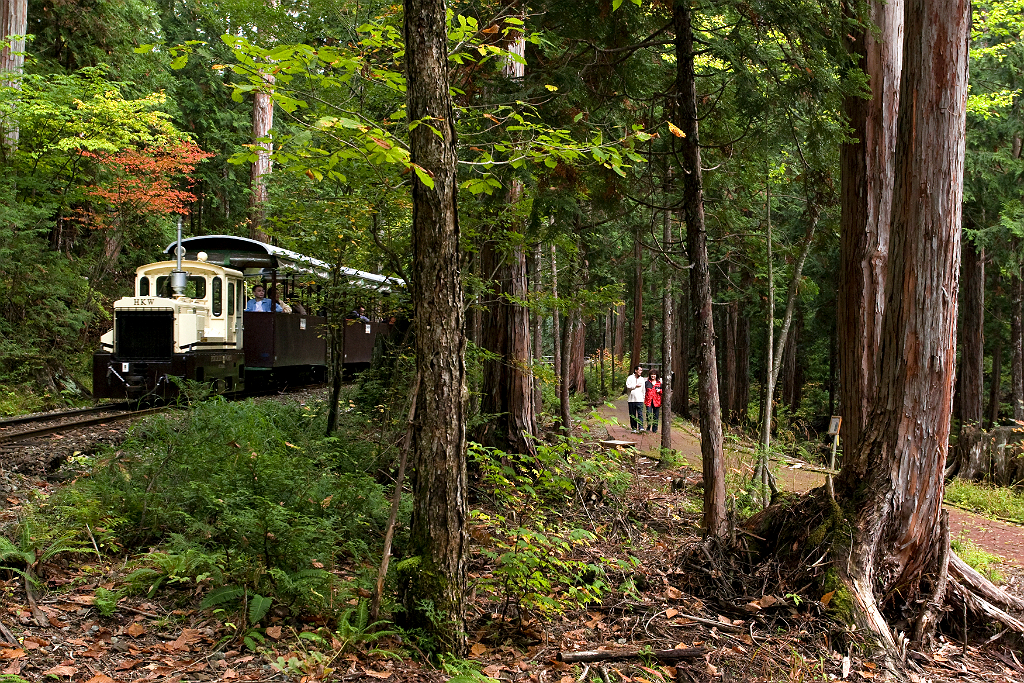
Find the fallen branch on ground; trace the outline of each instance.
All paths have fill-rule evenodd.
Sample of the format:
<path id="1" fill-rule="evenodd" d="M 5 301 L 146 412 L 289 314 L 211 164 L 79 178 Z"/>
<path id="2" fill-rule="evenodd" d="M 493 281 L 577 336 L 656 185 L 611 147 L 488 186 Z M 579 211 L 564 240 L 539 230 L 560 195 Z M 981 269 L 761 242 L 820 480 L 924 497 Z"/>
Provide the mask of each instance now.
<path id="1" fill-rule="evenodd" d="M 614 661 L 646 657 L 652 657 L 665 662 L 671 662 L 686 659 L 697 659 L 703 657 L 708 651 L 704 648 L 675 648 L 675 649 L 651 651 L 637 650 L 610 650 L 570 652 L 558 652 L 557 660 L 566 663 L 579 663 L 601 661 Z"/>

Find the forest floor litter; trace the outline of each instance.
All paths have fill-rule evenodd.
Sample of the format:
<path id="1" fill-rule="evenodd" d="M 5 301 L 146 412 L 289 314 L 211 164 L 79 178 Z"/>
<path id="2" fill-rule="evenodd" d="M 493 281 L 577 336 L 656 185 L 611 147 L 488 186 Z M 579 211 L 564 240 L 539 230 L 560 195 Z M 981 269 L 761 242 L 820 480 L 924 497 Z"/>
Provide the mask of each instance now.
<path id="1" fill-rule="evenodd" d="M 872 658 L 857 631 L 835 620 L 826 609 L 831 596 L 809 593 L 776 564 L 763 564 L 751 575 L 738 576 L 700 541 L 700 445 L 690 429 L 677 429 L 673 444 L 686 461 L 670 467 L 656 460 L 661 435 L 645 434 L 639 446 L 655 449 L 650 455 L 629 448 L 619 454 L 631 478 L 623 493 L 613 494 L 594 481 L 580 481 L 578 501 L 560 514 L 563 520 L 593 531 L 598 541 L 573 546 L 572 559 L 608 567 L 610 588 L 597 603 L 546 613 L 483 590 L 472 592 L 468 613 L 471 666 L 424 663 L 412 643 L 397 634 L 359 643 L 359 628 L 350 631 L 351 643 L 317 620 L 272 611 L 261 629 L 266 641 L 248 650 L 224 613 L 199 609 L 200 590 L 194 584 L 168 588 L 151 597 L 125 595 L 111 616 L 102 616 L 95 605 L 100 588 L 111 592 L 124 583 L 128 557 L 87 553 L 61 554 L 42 567 L 38 606 L 48 625 L 40 627 L 28 603 L 21 577 L 10 574 L 0 585 L 0 672 L 34 680 L 87 682 L 150 681 L 442 681 L 454 678 L 463 683 L 485 683 L 485 677 L 515 683 L 681 683 L 688 681 L 737 681 L 886 680 L 881 660 Z M 956 631 L 940 637 L 939 649 L 913 657 L 911 681 L 1024 681 L 1024 655 L 1010 633 L 973 634 L 966 645 Z M 76 477 L 75 458 L 86 447 L 78 443 L 65 453 L 59 439 L 52 442 L 66 465 L 57 471 L 10 472 L 10 463 L 0 461 L 7 483 L 0 501 L 0 526 L 14 522 L 26 502 Z M 470 581 L 479 586 L 493 569 L 497 542 L 484 517 L 471 525 Z M 800 492 L 820 484 L 824 476 L 794 461 L 779 468 L 780 485 Z M 986 521 L 955 510 L 972 540 L 1005 557 L 1021 557 L 993 547 L 1006 539 L 991 532 Z M 583 447 L 599 449 L 594 437 L 636 441 L 625 426 L 595 424 Z M 1008 563 L 1007 591 L 1022 595 L 1021 571 Z M 373 570 L 373 560 L 362 566 L 339 566 L 335 571 L 347 578 Z M 625 403 L 601 410 L 603 417 L 625 423 Z M 741 451 L 731 450 L 729 467 L 739 473 L 744 466 Z M 324 635 L 326 645 L 317 647 L 300 633 Z M 1001 533 L 1020 539 L 1019 528 L 1008 525 Z M 343 596 L 355 608 L 366 594 Z"/>

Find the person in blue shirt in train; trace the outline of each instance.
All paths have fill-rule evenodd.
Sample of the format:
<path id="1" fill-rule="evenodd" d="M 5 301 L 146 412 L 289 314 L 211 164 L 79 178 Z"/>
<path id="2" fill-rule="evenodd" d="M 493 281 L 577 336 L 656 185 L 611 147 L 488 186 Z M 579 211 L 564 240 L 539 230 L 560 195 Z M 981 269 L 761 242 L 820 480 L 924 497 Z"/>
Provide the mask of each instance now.
<path id="1" fill-rule="evenodd" d="M 245 311 L 250 312 L 270 312 L 274 310 L 277 312 L 283 312 L 281 305 L 277 304 L 275 309 L 270 308 L 273 305 L 271 300 L 266 298 L 266 292 L 263 284 L 256 284 L 252 290 L 253 298 L 248 300 Z"/>

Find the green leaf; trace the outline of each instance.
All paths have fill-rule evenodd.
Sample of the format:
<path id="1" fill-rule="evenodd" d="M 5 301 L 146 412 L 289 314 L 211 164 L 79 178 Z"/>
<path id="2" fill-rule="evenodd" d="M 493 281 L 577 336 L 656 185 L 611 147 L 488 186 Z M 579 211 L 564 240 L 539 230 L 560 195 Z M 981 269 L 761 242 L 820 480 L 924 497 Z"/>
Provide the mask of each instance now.
<path id="1" fill-rule="evenodd" d="M 255 624 L 259 622 L 267 613 L 272 605 L 273 599 L 269 597 L 265 597 L 255 594 L 250 597 L 248 614 L 250 623 Z"/>
<path id="2" fill-rule="evenodd" d="M 420 181 L 426 186 L 432 190 L 434 187 L 434 180 L 427 170 L 416 164 L 411 164 L 412 167 Z"/>
<path id="3" fill-rule="evenodd" d="M 613 12 L 618 10 L 621 6 L 623 2 L 623 0 L 613 0 L 612 6 Z"/>

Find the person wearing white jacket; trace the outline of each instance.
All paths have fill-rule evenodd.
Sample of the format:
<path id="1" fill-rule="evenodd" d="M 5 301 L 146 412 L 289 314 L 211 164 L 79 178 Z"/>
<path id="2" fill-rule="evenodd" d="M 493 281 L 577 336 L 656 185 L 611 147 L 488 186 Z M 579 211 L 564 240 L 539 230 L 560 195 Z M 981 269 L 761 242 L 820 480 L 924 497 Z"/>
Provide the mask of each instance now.
<path id="1" fill-rule="evenodd" d="M 638 365 L 632 374 L 628 376 L 626 380 L 627 398 L 631 430 L 632 433 L 639 433 L 643 431 L 644 417 L 644 405 L 646 390 L 645 381 L 642 367 Z"/>

